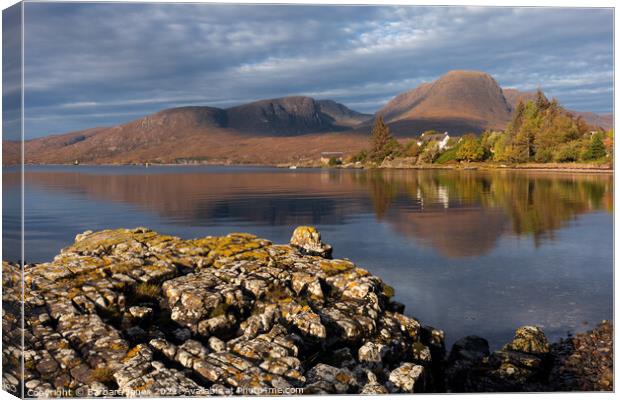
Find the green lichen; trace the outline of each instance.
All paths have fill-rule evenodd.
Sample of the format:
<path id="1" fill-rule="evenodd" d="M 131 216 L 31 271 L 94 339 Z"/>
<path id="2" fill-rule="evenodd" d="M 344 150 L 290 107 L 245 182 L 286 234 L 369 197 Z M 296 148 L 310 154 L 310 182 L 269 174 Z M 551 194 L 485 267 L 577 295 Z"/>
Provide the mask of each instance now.
<path id="1" fill-rule="evenodd" d="M 335 259 L 337 260 L 322 260 L 319 265 L 323 272 L 329 275 L 334 275 L 350 270 L 354 268 L 354 264 L 349 261 L 345 260 L 341 260 Z"/>

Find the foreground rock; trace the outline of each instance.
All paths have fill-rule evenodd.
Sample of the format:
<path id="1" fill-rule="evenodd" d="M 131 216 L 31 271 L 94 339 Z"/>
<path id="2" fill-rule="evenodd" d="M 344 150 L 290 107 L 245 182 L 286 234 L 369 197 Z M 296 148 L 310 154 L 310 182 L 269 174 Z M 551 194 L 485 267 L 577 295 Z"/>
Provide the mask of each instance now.
<path id="1" fill-rule="evenodd" d="M 291 245 L 277 245 L 251 235 L 242 234 L 186 240 L 160 234 L 144 228 L 82 233 L 51 262 L 25 267 L 25 375 L 14 374 L 19 358 L 19 336 L 19 266 L 3 262 L 5 288 L 5 332 L 15 332 L 4 341 L 5 382 L 24 380 L 27 396 L 143 396 L 229 394 L 368 393 L 443 391 L 440 363 L 444 356 L 443 332 L 402 314 L 402 305 L 392 302 L 393 289 L 376 277 L 347 260 L 330 260 L 331 246 L 322 243 L 317 231 L 306 226 L 295 231 Z"/>
<path id="2" fill-rule="evenodd" d="M 21 330 L 22 288 L 21 272 L 17 264 L 3 262 L 3 386 L 14 394 L 32 397 L 109 396 L 150 396 L 232 394 L 312 394 L 522 391 L 578 390 L 613 390 L 613 337 L 611 323 L 605 322 L 593 331 L 550 345 L 541 329 L 529 325 L 516 330 L 514 339 L 500 350 L 490 352 L 487 340 L 472 335 L 457 341 L 446 358 L 443 332 L 403 314 L 404 306 L 392 300 L 393 288 L 348 260 L 331 259 L 331 246 L 322 243 L 318 232 L 309 226 L 296 229 L 289 245 L 276 245 L 247 233 L 187 240 L 160 234 L 144 228 L 86 232 L 77 236 L 74 244 L 61 251 L 52 262 L 25 266 L 24 331 Z M 20 371 L 22 334 L 25 342 L 23 375 Z M 24 382 L 25 394 L 19 390 Z"/>
<path id="3" fill-rule="evenodd" d="M 487 340 L 474 336 L 469 336 L 458 341 L 454 344 L 450 353 L 446 375 L 447 390 L 452 392 L 543 391 L 613 391 L 613 327 L 609 321 L 604 321 L 593 330 L 550 345 L 541 329 L 533 326 L 525 326 L 516 330 L 514 339 L 500 350 L 490 353 Z"/>

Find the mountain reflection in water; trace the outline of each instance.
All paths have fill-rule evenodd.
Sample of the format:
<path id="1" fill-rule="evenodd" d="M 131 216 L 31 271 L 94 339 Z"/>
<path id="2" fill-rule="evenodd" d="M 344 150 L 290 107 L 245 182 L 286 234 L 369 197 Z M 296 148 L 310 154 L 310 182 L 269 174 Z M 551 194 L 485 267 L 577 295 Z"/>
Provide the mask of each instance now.
<path id="1" fill-rule="evenodd" d="M 449 257 L 478 256 L 490 251 L 501 236 L 509 233 L 530 236 L 537 245 L 545 236 L 553 240 L 554 231 L 584 212 L 612 209 L 612 176 L 606 175 L 562 174 L 531 172 L 421 171 L 387 170 L 376 171 L 318 170 L 296 172 L 262 169 L 189 168 L 160 167 L 151 169 L 102 167 L 87 167 L 71 168 L 50 167 L 29 169 L 24 178 L 28 186 L 45 188 L 54 191 L 78 193 L 97 201 L 128 203 L 177 223 L 196 226 L 209 226 L 227 221 L 239 221 L 257 225 L 312 225 L 341 224 L 358 215 L 372 210 L 376 219 L 386 223 L 399 234 L 428 246 Z M 5 176 L 5 185 L 17 184 L 17 173 Z"/>
<path id="2" fill-rule="evenodd" d="M 493 346 L 507 341 L 519 324 L 539 324 L 551 338 L 588 328 L 584 323 L 612 317 L 613 304 L 612 213 L 613 179 L 611 175 L 503 171 L 333 170 L 293 170 L 241 167 L 151 167 L 27 166 L 25 176 L 26 261 L 39 262 L 50 260 L 80 232 L 120 227 L 146 226 L 160 232 L 188 238 L 242 231 L 250 232 L 278 243 L 287 242 L 295 225 L 315 225 L 334 248 L 334 257 L 348 257 L 395 287 L 397 299 L 405 304 L 407 313 L 446 330 L 448 343 L 470 333 L 488 338 Z M 3 259 L 19 260 L 19 173 L 10 169 L 4 171 Z"/>

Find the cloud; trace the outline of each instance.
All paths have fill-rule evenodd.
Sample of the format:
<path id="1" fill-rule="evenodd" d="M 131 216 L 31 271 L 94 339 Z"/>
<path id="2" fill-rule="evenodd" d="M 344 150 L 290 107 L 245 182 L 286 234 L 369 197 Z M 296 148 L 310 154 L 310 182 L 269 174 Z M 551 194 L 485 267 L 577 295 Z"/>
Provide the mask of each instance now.
<path id="1" fill-rule="evenodd" d="M 116 123 L 165 108 L 186 105 L 209 105 L 226 107 L 257 99 L 303 94 L 340 101 L 360 111 L 373 112 L 395 95 L 439 76 L 452 69 L 476 69 L 491 73 L 502 86 L 529 90 L 540 86 L 568 107 L 597 112 L 610 112 L 612 108 L 613 56 L 613 13 L 610 9 L 448 7 L 218 5 L 214 4 L 26 3 L 26 136 L 30 137 Z"/>

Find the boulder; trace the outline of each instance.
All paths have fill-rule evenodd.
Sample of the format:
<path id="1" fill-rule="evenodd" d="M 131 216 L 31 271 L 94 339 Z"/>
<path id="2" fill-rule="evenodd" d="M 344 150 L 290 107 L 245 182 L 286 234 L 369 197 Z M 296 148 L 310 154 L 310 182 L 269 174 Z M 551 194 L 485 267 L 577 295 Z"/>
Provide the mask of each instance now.
<path id="1" fill-rule="evenodd" d="M 290 241 L 290 245 L 295 248 L 303 254 L 317 256 L 325 258 L 331 258 L 332 248 L 330 245 L 322 243 L 320 234 L 314 227 L 306 226 L 299 226 L 294 231 Z"/>
<path id="2" fill-rule="evenodd" d="M 424 389 L 423 381 L 424 367 L 411 363 L 406 362 L 401 364 L 399 367 L 390 372 L 389 381 L 399 392 L 410 393 L 414 393 L 414 391 L 419 391 Z"/>
<path id="3" fill-rule="evenodd" d="M 550 347 L 544 332 L 539 327 L 533 326 L 523 326 L 516 330 L 514 339 L 509 343 L 504 346 L 504 350 L 509 350 L 532 354 L 544 355 L 549 353 Z"/>
<path id="4" fill-rule="evenodd" d="M 458 360 L 462 360 L 474 362 L 478 362 L 484 357 L 489 356 L 490 352 L 489 349 L 489 345 L 487 340 L 478 336 L 471 335 L 460 339 L 455 342 L 452 347 L 449 358 L 450 362 L 454 362 Z"/>

